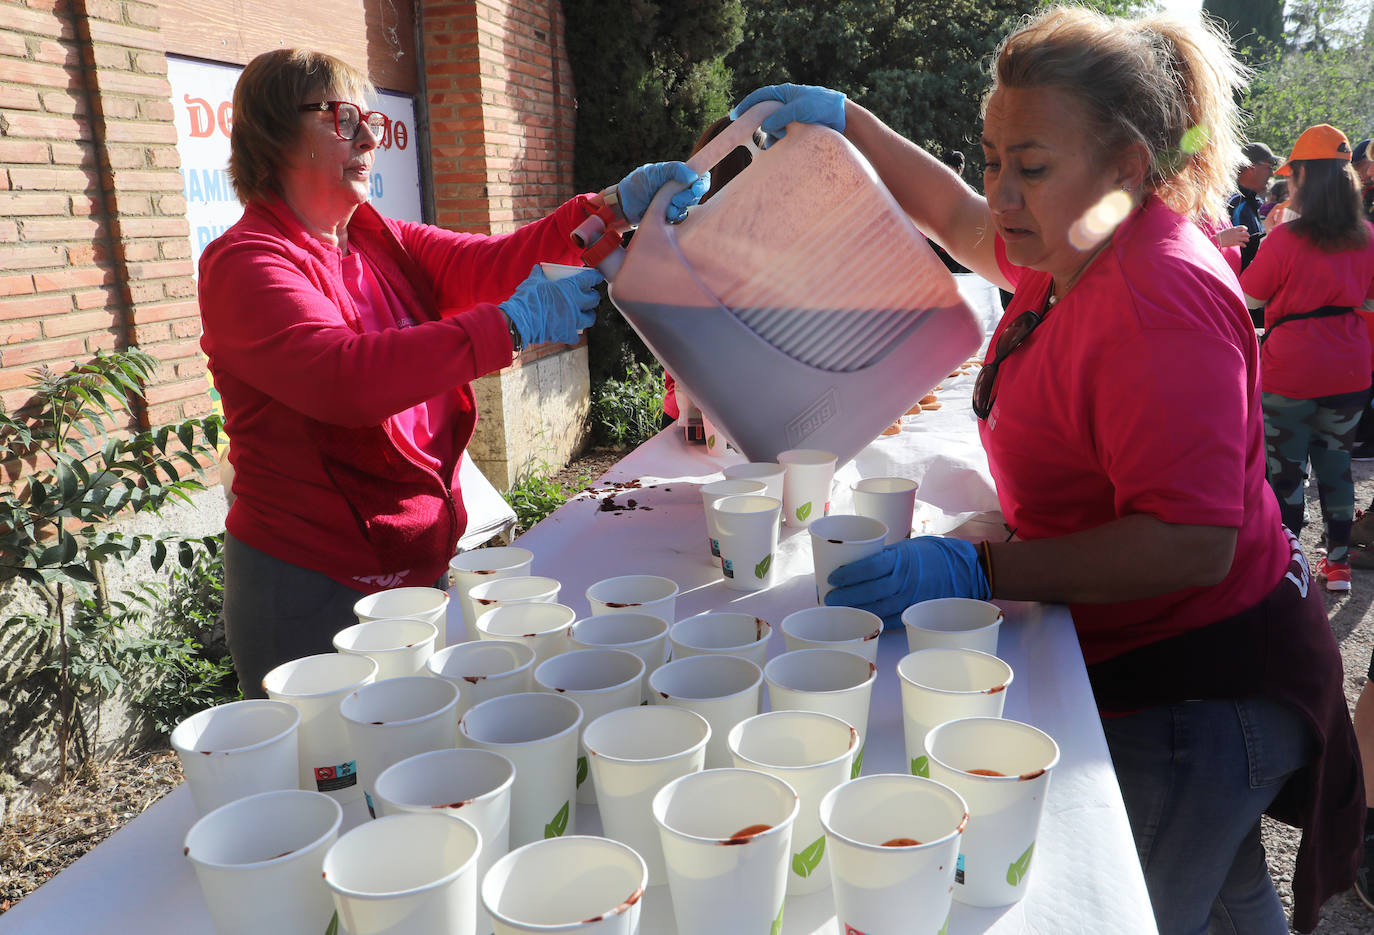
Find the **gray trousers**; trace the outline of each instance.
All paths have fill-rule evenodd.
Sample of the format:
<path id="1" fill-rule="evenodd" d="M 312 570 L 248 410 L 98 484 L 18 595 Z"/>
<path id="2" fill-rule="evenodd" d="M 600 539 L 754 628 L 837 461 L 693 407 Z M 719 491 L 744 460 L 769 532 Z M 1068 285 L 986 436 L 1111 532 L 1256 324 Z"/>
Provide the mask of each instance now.
<path id="1" fill-rule="evenodd" d="M 279 664 L 308 655 L 335 652 L 331 638 L 342 629 L 357 622 L 352 606 L 366 593 L 348 587 L 319 572 L 307 570 L 271 556 L 241 542 L 226 532 L 224 550 L 225 577 L 224 610 L 226 638 L 245 699 L 266 697 L 262 682 L 265 675 Z"/>

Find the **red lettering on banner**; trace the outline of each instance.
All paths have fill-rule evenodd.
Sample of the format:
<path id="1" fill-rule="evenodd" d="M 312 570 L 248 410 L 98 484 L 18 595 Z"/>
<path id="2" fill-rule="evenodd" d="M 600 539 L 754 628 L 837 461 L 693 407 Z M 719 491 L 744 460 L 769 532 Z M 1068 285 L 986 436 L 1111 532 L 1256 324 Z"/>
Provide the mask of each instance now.
<path id="1" fill-rule="evenodd" d="M 396 147 L 401 150 L 405 150 L 408 145 L 408 130 L 404 121 L 395 121 L 392 125 L 392 134 Z"/>
<path id="2" fill-rule="evenodd" d="M 232 129 L 233 117 L 232 102 L 228 101 L 224 101 L 219 106 L 217 113 L 217 121 L 219 129 L 225 137 L 229 137 Z"/>
<path id="3" fill-rule="evenodd" d="M 184 97 L 190 121 L 190 130 L 192 138 L 201 138 L 210 136 L 214 130 L 214 114 L 209 102 L 200 98 L 191 98 L 187 93 Z"/>

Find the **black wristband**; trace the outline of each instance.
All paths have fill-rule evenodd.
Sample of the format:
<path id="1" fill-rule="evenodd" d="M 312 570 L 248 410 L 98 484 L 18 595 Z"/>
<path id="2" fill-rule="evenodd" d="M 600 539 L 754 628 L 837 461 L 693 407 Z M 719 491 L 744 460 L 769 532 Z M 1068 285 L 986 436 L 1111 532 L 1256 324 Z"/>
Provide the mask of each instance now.
<path id="1" fill-rule="evenodd" d="M 509 333 L 511 340 L 513 353 L 517 354 L 523 351 L 524 347 L 524 341 L 514 321 L 507 315 Z"/>

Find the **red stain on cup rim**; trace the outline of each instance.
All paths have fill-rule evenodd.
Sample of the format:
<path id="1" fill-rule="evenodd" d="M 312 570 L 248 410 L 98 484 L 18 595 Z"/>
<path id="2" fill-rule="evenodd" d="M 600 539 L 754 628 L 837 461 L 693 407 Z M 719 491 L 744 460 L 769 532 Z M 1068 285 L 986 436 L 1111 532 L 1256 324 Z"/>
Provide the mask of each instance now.
<path id="1" fill-rule="evenodd" d="M 767 831 L 773 827 L 768 824 L 753 824 L 741 829 L 728 837 L 718 842 L 721 846 L 729 846 L 745 844 L 754 837 Z"/>
<path id="2" fill-rule="evenodd" d="M 756 631 L 756 641 L 763 639 L 768 628 L 769 624 L 761 618 L 755 617 Z"/>
<path id="3" fill-rule="evenodd" d="M 459 809 L 472 802 L 472 799 L 471 799 L 445 804 L 437 804 L 429 806 L 433 809 Z"/>
<path id="4" fill-rule="evenodd" d="M 863 641 L 867 641 L 875 639 L 879 637 L 882 631 L 881 626 L 878 629 L 871 633 L 863 637 Z"/>
<path id="5" fill-rule="evenodd" d="M 601 914 L 591 918 L 583 920 L 582 924 L 590 924 L 601 921 L 607 917 L 617 915 L 626 911 L 640 901 L 644 892 L 643 887 L 639 888 L 617 907 L 609 912 Z"/>
<path id="6" fill-rule="evenodd" d="M 1031 772 L 1025 773 L 1018 776 L 1018 781 L 1029 781 L 1040 777 L 1045 773 L 1045 769 L 1041 769 Z"/>
<path id="7" fill-rule="evenodd" d="M 486 678 L 488 676 L 478 675 L 461 676 L 466 681 L 472 684 L 476 684 L 477 682 Z"/>
<path id="8" fill-rule="evenodd" d="M 631 607 L 642 606 L 642 603 L 638 602 L 631 602 L 627 603 L 623 602 L 601 602 L 607 607 L 621 609 Z"/>
<path id="9" fill-rule="evenodd" d="M 983 693 L 991 695 L 999 693 L 1003 691 L 1008 687 L 1005 683 L 1003 684 L 997 685 L 985 690 Z"/>

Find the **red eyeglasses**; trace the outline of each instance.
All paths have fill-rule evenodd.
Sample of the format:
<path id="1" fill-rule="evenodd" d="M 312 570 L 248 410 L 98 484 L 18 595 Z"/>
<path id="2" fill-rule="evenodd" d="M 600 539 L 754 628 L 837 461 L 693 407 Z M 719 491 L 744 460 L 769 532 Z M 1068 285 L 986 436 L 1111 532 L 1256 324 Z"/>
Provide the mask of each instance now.
<path id="1" fill-rule="evenodd" d="M 317 103 L 300 105 L 299 110 L 303 112 L 310 111 L 333 112 L 335 120 L 335 131 L 340 140 L 354 141 L 361 127 L 366 124 L 370 132 L 380 145 L 385 145 L 389 133 L 390 121 L 386 114 L 376 111 L 363 111 L 358 105 L 346 101 L 333 100 Z"/>

